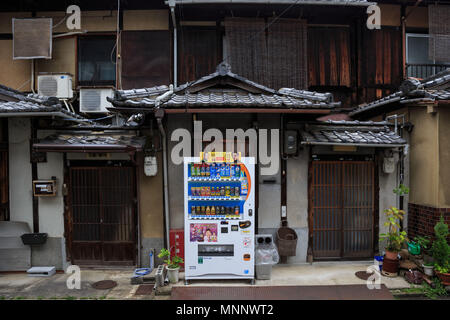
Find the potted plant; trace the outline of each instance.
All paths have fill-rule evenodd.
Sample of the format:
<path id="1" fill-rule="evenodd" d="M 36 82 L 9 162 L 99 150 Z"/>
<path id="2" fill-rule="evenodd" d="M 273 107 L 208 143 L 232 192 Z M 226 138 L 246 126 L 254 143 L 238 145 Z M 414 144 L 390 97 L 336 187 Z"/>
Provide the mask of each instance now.
<path id="1" fill-rule="evenodd" d="M 179 274 L 180 264 L 184 263 L 183 259 L 182 258 L 175 255 L 171 258 L 169 250 L 163 248 L 158 255 L 158 257 L 162 259 L 167 258 L 167 259 L 163 261 L 166 263 L 167 267 L 168 274 L 168 278 L 170 283 L 177 283 L 179 279 Z"/>
<path id="2" fill-rule="evenodd" d="M 424 262 L 426 263 L 422 264 L 423 270 L 424 268 L 424 273 L 428 276 L 432 277 L 434 273 L 433 274 L 434 263 L 432 262 Z"/>
<path id="3" fill-rule="evenodd" d="M 449 234 L 448 225 L 444 223 L 444 219 L 441 214 L 440 221 L 434 226 L 435 236 L 436 238 L 432 245 L 431 250 L 434 262 L 435 262 L 434 268 L 436 274 L 441 281 L 445 286 L 450 285 L 450 247 L 447 241 L 447 237 Z"/>
<path id="4" fill-rule="evenodd" d="M 387 220 L 384 224 L 385 227 L 388 227 L 388 232 L 380 234 L 380 239 L 387 242 L 385 255 L 387 259 L 393 260 L 397 260 L 398 254 L 406 240 L 406 235 L 407 235 L 405 231 L 400 230 L 400 226 L 399 221 L 402 220 L 405 213 L 403 210 L 400 210 L 395 207 L 391 207 L 388 209 L 384 210 Z"/>

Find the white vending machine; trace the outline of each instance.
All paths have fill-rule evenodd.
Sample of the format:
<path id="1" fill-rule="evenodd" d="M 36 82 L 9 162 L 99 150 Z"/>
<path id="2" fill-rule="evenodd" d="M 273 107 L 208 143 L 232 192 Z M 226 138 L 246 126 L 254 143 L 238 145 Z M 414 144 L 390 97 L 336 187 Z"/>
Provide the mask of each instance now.
<path id="1" fill-rule="evenodd" d="M 255 212 L 254 203 L 255 194 L 254 163 L 254 158 L 242 157 L 236 154 L 211 152 L 206 154 L 201 153 L 199 158 L 184 158 L 184 179 L 185 273 L 186 285 L 190 280 L 201 279 L 249 279 L 254 284 L 254 216 Z"/>

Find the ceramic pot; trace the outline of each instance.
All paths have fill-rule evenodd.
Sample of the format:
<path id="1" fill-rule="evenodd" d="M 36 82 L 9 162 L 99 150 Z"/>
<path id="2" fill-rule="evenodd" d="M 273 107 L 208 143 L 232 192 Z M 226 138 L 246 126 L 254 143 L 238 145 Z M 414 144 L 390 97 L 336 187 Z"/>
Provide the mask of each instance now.
<path id="1" fill-rule="evenodd" d="M 428 266 L 422 265 L 422 266 L 424 270 L 425 275 L 432 277 L 433 276 L 433 272 L 434 266 Z"/>
<path id="2" fill-rule="evenodd" d="M 175 268 L 171 268 L 167 267 L 168 275 L 169 282 L 173 284 L 177 283 L 179 280 L 179 271 L 180 267 Z"/>
<path id="3" fill-rule="evenodd" d="M 386 250 L 385 254 L 385 258 L 391 260 L 397 260 L 398 258 L 398 252 L 394 252 Z"/>
<path id="4" fill-rule="evenodd" d="M 383 259 L 382 271 L 381 273 L 386 276 L 390 277 L 394 277 L 398 276 L 399 259 L 389 259 L 385 256 L 384 261 Z"/>
<path id="5" fill-rule="evenodd" d="M 435 273 L 440 280 L 444 286 L 450 286 L 450 273 L 441 273 L 437 271 L 435 271 Z"/>

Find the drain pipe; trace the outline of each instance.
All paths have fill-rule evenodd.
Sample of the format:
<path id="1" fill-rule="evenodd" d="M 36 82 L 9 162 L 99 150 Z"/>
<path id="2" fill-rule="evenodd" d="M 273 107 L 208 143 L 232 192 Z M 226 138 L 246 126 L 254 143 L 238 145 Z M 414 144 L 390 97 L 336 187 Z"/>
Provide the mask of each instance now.
<path id="1" fill-rule="evenodd" d="M 156 109 L 155 111 L 155 115 L 162 140 L 163 164 L 163 181 L 164 203 L 164 210 L 165 244 L 165 248 L 170 248 L 169 231 L 169 199 L 168 180 L 167 157 L 167 148 L 166 135 L 162 121 L 164 114 L 164 110 L 159 107 L 162 100 L 173 94 L 173 85 L 170 85 L 169 90 L 165 93 L 159 96 L 155 100 L 155 105 Z"/>
<path id="2" fill-rule="evenodd" d="M 175 7 L 176 3 L 175 0 L 168 0 L 168 4 L 170 8 L 172 21 L 173 25 L 173 54 L 173 84 L 176 89 L 177 86 L 177 26 L 175 12 Z"/>

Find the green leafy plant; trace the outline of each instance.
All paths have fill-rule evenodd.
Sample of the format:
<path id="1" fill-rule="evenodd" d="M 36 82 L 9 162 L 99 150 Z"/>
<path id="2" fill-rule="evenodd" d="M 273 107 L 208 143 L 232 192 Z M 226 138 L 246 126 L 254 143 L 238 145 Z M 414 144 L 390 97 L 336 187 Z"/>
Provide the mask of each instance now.
<path id="1" fill-rule="evenodd" d="M 402 184 L 400 184 L 397 188 L 393 189 L 393 193 L 397 194 L 398 196 L 402 196 L 408 194 L 410 190 L 410 189 L 405 186 Z"/>
<path id="2" fill-rule="evenodd" d="M 435 285 L 435 289 L 426 283 L 424 283 L 423 289 L 424 295 L 430 299 L 437 299 L 438 297 L 447 296 L 448 294 L 445 288 L 437 278 L 434 278 L 433 281 Z"/>
<path id="3" fill-rule="evenodd" d="M 167 259 L 163 261 L 167 264 L 168 268 L 172 269 L 177 268 L 181 265 L 180 264 L 184 263 L 184 260 L 176 255 L 174 255 L 171 259 L 170 252 L 170 251 L 164 248 L 163 248 L 158 255 L 158 257 L 162 259 L 167 258 Z"/>
<path id="4" fill-rule="evenodd" d="M 431 242 L 429 237 L 427 236 L 416 236 L 415 238 L 414 236 L 413 242 L 417 244 L 422 248 L 420 249 L 428 249 L 428 247 L 430 243 Z"/>
<path id="5" fill-rule="evenodd" d="M 448 225 L 444 223 L 444 219 L 441 214 L 440 220 L 434 227 L 435 235 L 436 239 L 433 243 L 431 249 L 432 255 L 435 262 L 435 270 L 440 273 L 448 273 L 450 270 L 450 264 L 449 260 L 450 254 L 450 247 L 447 241 L 447 237 L 449 234 Z"/>
<path id="6" fill-rule="evenodd" d="M 435 266 L 434 265 L 434 263 L 430 261 L 428 262 L 424 262 L 424 264 L 422 265 L 429 267 Z"/>
<path id="7" fill-rule="evenodd" d="M 400 230 L 400 226 L 399 221 L 402 220 L 405 213 L 403 210 L 400 210 L 395 207 L 391 207 L 388 209 L 384 210 L 387 220 L 384 224 L 385 227 L 388 227 L 388 233 L 380 233 L 380 239 L 387 242 L 386 250 L 393 252 L 397 252 L 400 251 L 407 238 L 407 232 Z"/>

